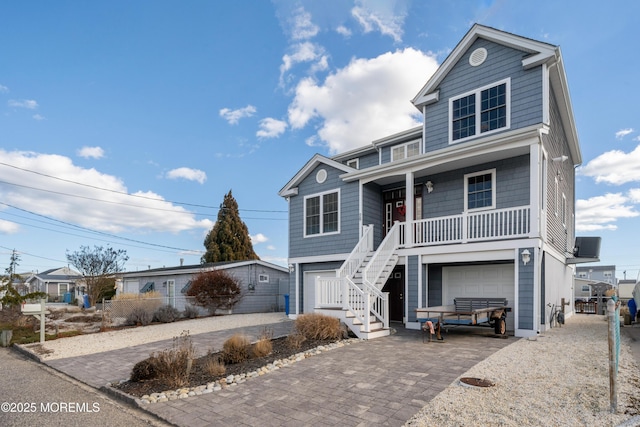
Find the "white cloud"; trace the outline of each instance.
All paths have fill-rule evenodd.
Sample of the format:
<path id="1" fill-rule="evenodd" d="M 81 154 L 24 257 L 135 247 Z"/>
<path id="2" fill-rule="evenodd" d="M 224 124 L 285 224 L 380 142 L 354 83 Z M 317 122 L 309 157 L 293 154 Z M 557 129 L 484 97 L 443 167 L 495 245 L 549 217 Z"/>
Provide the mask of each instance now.
<path id="1" fill-rule="evenodd" d="M 319 30 L 318 26 L 312 23 L 311 14 L 305 11 L 303 7 L 299 7 L 294 13 L 291 19 L 292 23 L 291 36 L 292 40 L 306 40 L 316 36 L 318 34 Z"/>
<path id="2" fill-rule="evenodd" d="M 606 152 L 595 158 L 579 169 L 577 173 L 594 178 L 596 182 L 601 182 L 618 185 L 630 182 L 635 182 L 640 181 L 640 169 L 637 164 L 640 164 L 640 144 L 633 151 L 626 153 L 620 150 L 614 150 Z"/>
<path id="3" fill-rule="evenodd" d="M 313 120 L 320 120 L 318 136 L 329 149 L 332 154 L 363 146 L 378 138 L 419 125 L 419 111 L 409 102 L 438 67 L 435 55 L 426 54 L 411 47 L 393 52 L 389 52 L 372 59 L 353 59 L 346 67 L 331 74 L 320 84 L 311 78 L 302 79 L 295 90 L 295 97 L 289 107 L 288 116 L 290 126 L 295 129 L 303 128 Z"/>
<path id="4" fill-rule="evenodd" d="M 272 245 L 267 245 L 266 249 L 272 251 L 276 250 L 276 247 Z"/>
<path id="5" fill-rule="evenodd" d="M 261 233 L 258 233 L 258 234 L 250 236 L 252 243 L 252 244 L 256 244 L 263 243 L 269 240 L 266 236 Z"/>
<path id="6" fill-rule="evenodd" d="M 309 42 L 301 42 L 290 47 L 291 53 L 283 56 L 280 68 L 280 81 L 282 86 L 284 75 L 296 65 L 302 63 L 311 63 L 311 71 L 325 70 L 328 67 L 327 58 L 323 48 L 319 45 Z"/>
<path id="7" fill-rule="evenodd" d="M 13 234 L 19 231 L 20 228 L 19 225 L 13 222 L 2 220 L 0 218 L 0 234 Z"/>
<path id="8" fill-rule="evenodd" d="M 635 131 L 631 128 L 626 128 L 628 129 L 623 129 L 617 132 L 616 133 L 615 135 L 616 139 L 622 139 L 629 134 Z"/>
<path id="9" fill-rule="evenodd" d="M 157 231 L 176 233 L 190 230 L 211 229 L 214 222 L 208 219 L 198 220 L 195 214 L 182 207 L 165 200 L 161 195 L 148 191 L 140 191 L 130 192 L 121 180 L 117 177 L 74 165 L 71 159 L 66 156 L 17 151 L 5 151 L 0 148 L 0 162 L 38 173 L 36 174 L 7 167 L 0 167 L 0 181 L 19 185 L 4 184 L 0 189 L 0 198 L 4 203 L 33 212 L 94 230 L 112 233 Z M 56 177 L 63 180 L 51 178 L 45 175 Z"/>
<path id="10" fill-rule="evenodd" d="M 0 93 L 7 93 L 9 92 L 9 88 L 3 85 L 0 85 Z"/>
<path id="11" fill-rule="evenodd" d="M 228 108 L 224 108 L 219 111 L 219 115 L 227 121 L 228 123 L 233 125 L 238 123 L 240 119 L 253 116 L 257 111 L 255 107 L 251 105 L 246 106 L 246 107 L 234 110 Z"/>
<path id="12" fill-rule="evenodd" d="M 614 223 L 619 219 L 624 218 L 631 218 L 640 215 L 629 203 L 634 201 L 630 198 L 625 196 L 620 193 L 609 193 L 602 196 L 598 196 L 583 200 L 576 200 L 576 231 L 581 232 L 603 230 L 616 230 L 618 226 Z"/>
<path id="13" fill-rule="evenodd" d="M 101 147 L 95 146 L 97 147 L 91 147 L 85 146 L 78 150 L 77 153 L 78 157 L 99 159 L 103 157 L 104 157 L 104 151 Z"/>
<path id="14" fill-rule="evenodd" d="M 283 121 L 278 120 L 271 118 L 265 118 L 260 121 L 259 125 L 261 129 L 255 134 L 259 138 L 272 138 L 277 137 L 284 133 L 287 127 L 287 123 Z"/>
<path id="15" fill-rule="evenodd" d="M 402 41 L 403 27 L 404 21 L 407 15 L 406 5 L 402 2 L 393 2 L 370 0 L 360 0 L 356 2 L 358 6 L 354 7 L 351 12 L 353 16 L 362 27 L 364 32 L 367 33 L 378 30 L 383 35 L 390 36 L 396 43 Z"/>
<path id="16" fill-rule="evenodd" d="M 184 179 L 197 182 L 202 184 L 206 181 L 207 177 L 205 172 L 200 170 L 185 167 L 181 167 L 169 171 L 166 175 L 168 179 Z"/>
<path id="17" fill-rule="evenodd" d="M 10 107 L 14 107 L 30 109 L 35 109 L 38 107 L 38 103 L 34 100 L 10 100 L 9 99 L 8 104 Z"/>
<path id="18" fill-rule="evenodd" d="M 346 27 L 342 25 L 341 25 L 336 28 L 336 32 L 341 35 L 345 37 L 345 38 L 349 38 L 352 34 L 351 30 Z"/>
<path id="19" fill-rule="evenodd" d="M 36 114 L 32 116 L 33 118 L 34 119 L 38 121 L 45 120 L 45 117 L 39 114 Z"/>

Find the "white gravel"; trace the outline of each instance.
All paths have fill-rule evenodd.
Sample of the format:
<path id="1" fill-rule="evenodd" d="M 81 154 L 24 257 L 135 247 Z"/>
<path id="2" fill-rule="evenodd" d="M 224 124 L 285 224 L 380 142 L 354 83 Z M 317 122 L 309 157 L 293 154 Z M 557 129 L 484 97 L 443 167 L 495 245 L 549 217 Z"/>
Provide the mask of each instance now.
<path id="1" fill-rule="evenodd" d="M 236 314 L 228 316 L 216 316 L 163 324 L 154 325 L 83 335 L 50 341 L 46 341 L 38 352 L 39 356 L 44 360 L 50 360 L 83 355 L 124 348 L 131 346 L 173 338 L 180 335 L 183 331 L 188 330 L 190 335 L 227 329 L 274 323 L 288 320 L 284 313 L 261 313 L 259 314 Z"/>
<path id="2" fill-rule="evenodd" d="M 461 386 L 458 379 L 435 398 L 408 422 L 406 426 L 632 426 L 640 426 L 640 370 L 634 360 L 623 333 L 618 376 L 617 414 L 610 413 L 608 345 L 608 334 L 607 323 L 604 316 L 586 315 L 577 315 L 568 319 L 564 327 L 552 329 L 533 339 L 522 339 L 502 349 L 460 376 L 487 379 L 496 384 L 492 387 L 484 388 Z"/>

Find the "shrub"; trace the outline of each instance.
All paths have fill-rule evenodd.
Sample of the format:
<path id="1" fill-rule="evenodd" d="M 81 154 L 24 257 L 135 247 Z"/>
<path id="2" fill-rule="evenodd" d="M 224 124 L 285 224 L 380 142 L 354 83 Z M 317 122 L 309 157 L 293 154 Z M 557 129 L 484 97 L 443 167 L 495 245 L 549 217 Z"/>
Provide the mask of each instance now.
<path id="1" fill-rule="evenodd" d="M 197 308 L 191 305 L 187 305 L 184 310 L 183 315 L 185 318 L 192 319 L 199 317 L 199 312 Z"/>
<path id="2" fill-rule="evenodd" d="M 139 362 L 134 365 L 131 375 L 130 380 L 136 382 L 144 381 L 156 378 L 158 374 L 156 367 L 157 367 L 157 362 L 154 357 L 150 357 Z"/>
<path id="3" fill-rule="evenodd" d="M 179 337 L 174 337 L 172 348 L 168 349 L 152 354 L 149 358 L 137 363 L 134 367 L 130 379 L 132 381 L 138 381 L 155 378 L 162 380 L 170 387 L 174 388 L 183 386 L 188 383 L 189 375 L 195 352 L 195 350 L 188 331 L 183 331 Z"/>
<path id="4" fill-rule="evenodd" d="M 206 308 L 211 314 L 215 314 L 218 309 L 230 309 L 238 303 L 242 297 L 242 290 L 240 282 L 234 277 L 228 273 L 222 270 L 213 270 L 211 271 L 202 271 L 195 276 L 187 292 L 187 295 L 195 297 L 196 304 Z"/>
<path id="5" fill-rule="evenodd" d="M 224 363 L 219 356 L 209 352 L 204 362 L 203 368 L 209 375 L 214 376 L 221 376 L 225 374 L 226 370 Z"/>
<path id="6" fill-rule="evenodd" d="M 295 321 L 295 330 L 307 339 L 312 340 L 323 340 L 340 339 L 342 336 L 342 330 L 339 319 L 332 317 L 316 313 L 299 315 Z"/>
<path id="7" fill-rule="evenodd" d="M 252 346 L 252 350 L 254 357 L 258 358 L 270 355 L 273 349 L 271 339 L 261 338 Z"/>
<path id="8" fill-rule="evenodd" d="M 287 346 L 292 349 L 300 349 L 302 345 L 306 339 L 303 335 L 297 332 L 295 332 L 287 336 L 286 341 Z"/>
<path id="9" fill-rule="evenodd" d="M 156 310 L 153 317 L 153 320 L 158 322 L 165 323 L 170 323 L 175 321 L 180 318 L 180 311 L 174 307 L 170 305 L 164 305 Z"/>
<path id="10" fill-rule="evenodd" d="M 126 320 L 126 324 L 136 326 L 140 326 L 138 325 L 144 326 L 149 325 L 153 319 L 153 315 L 146 310 L 142 307 L 135 307 L 127 316 Z"/>
<path id="11" fill-rule="evenodd" d="M 239 334 L 235 334 L 224 342 L 222 352 L 223 361 L 226 363 L 239 363 L 249 359 L 250 341 L 246 336 Z"/>

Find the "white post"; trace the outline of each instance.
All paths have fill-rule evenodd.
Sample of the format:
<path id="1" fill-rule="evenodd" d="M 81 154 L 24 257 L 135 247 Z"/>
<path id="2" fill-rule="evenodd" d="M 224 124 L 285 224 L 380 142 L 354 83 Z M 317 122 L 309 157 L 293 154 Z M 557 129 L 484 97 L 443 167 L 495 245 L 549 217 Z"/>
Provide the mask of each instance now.
<path id="1" fill-rule="evenodd" d="M 44 343 L 45 341 L 45 317 L 46 299 L 42 298 L 41 300 L 40 309 L 40 343 Z"/>
<path id="2" fill-rule="evenodd" d="M 619 320 L 616 316 L 616 303 L 610 298 L 607 303 L 608 333 L 609 361 L 609 371 L 610 393 L 610 409 L 611 413 L 615 413 L 617 409 L 617 383 L 616 360 L 615 326 L 615 322 L 619 322 Z"/>

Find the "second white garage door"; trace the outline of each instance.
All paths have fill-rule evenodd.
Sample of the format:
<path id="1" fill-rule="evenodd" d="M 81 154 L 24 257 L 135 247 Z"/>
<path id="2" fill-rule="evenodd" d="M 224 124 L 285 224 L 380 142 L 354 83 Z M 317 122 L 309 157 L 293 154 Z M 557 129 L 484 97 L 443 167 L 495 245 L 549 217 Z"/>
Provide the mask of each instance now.
<path id="1" fill-rule="evenodd" d="M 443 305 L 452 305 L 455 297 L 499 297 L 508 299 L 508 305 L 513 308 L 515 306 L 514 269 L 513 264 L 498 264 L 494 265 L 455 266 L 447 267 L 443 267 Z M 507 329 L 513 331 L 514 327 L 513 311 L 507 315 Z"/>

